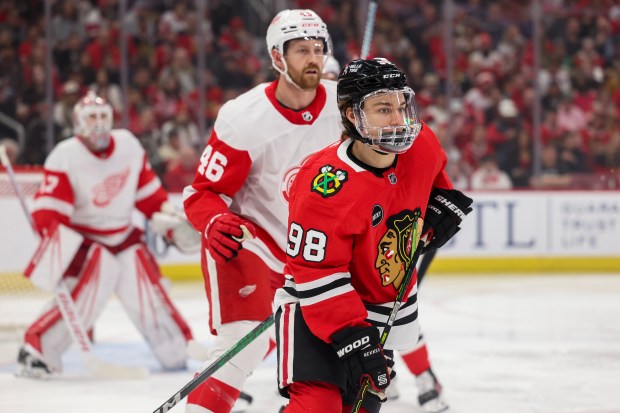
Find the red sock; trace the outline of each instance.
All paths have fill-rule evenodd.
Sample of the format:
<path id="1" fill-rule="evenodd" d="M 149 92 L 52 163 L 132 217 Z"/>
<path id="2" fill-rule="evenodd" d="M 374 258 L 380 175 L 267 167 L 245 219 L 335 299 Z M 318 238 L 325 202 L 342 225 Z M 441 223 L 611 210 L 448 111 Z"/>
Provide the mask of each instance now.
<path id="1" fill-rule="evenodd" d="M 294 382 L 287 388 L 290 395 L 290 401 L 283 412 L 288 413 L 311 412 L 322 413 L 341 413 L 342 409 L 342 399 L 339 388 L 337 386 L 323 382 Z"/>
<path id="2" fill-rule="evenodd" d="M 402 352 L 400 354 L 403 360 L 411 372 L 413 374 L 417 376 L 430 368 L 430 361 L 428 355 L 427 347 L 425 343 L 422 343 L 420 346 L 415 348 L 411 351 L 407 353 Z"/>
<path id="3" fill-rule="evenodd" d="M 240 394 L 240 391 L 229 385 L 212 377 L 210 377 L 193 391 L 188 396 L 187 405 L 192 404 L 200 406 L 210 411 L 221 413 L 229 413 Z"/>

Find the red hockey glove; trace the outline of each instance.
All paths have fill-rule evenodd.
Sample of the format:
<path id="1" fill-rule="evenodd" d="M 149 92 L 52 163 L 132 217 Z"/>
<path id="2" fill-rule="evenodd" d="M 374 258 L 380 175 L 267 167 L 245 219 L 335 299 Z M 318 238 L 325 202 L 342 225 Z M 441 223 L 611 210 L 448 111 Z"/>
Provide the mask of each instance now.
<path id="1" fill-rule="evenodd" d="M 386 357 L 380 344 L 379 335 L 378 331 L 376 327 L 348 327 L 332 335 L 332 345 L 335 349 L 339 358 L 343 361 L 347 370 L 348 378 L 353 388 L 359 388 L 361 382 L 364 377 L 369 377 L 371 388 L 377 392 L 387 388 L 395 374 L 391 369 L 394 363 L 392 360 Z"/>
<path id="2" fill-rule="evenodd" d="M 214 260 L 218 263 L 223 263 L 228 261 L 238 255 L 238 251 L 242 249 L 242 242 L 246 239 L 250 239 L 256 236 L 256 231 L 252 223 L 232 213 L 225 213 L 215 216 L 207 226 L 204 233 L 207 248 Z"/>
<path id="3" fill-rule="evenodd" d="M 427 236 L 427 243 L 423 251 L 425 253 L 438 249 L 454 236 L 460 229 L 459 225 L 468 213 L 472 211 L 471 205 L 474 201 L 456 189 L 448 189 L 434 188 L 432 189 L 425 215 L 422 233 L 422 237 Z"/>

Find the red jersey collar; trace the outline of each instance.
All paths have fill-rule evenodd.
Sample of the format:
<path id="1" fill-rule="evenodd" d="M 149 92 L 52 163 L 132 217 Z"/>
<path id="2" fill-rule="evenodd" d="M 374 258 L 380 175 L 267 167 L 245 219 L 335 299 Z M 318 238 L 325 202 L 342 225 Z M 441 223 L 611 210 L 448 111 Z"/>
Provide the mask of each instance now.
<path id="1" fill-rule="evenodd" d="M 309 106 L 300 110 L 294 110 L 284 106 L 276 99 L 275 93 L 279 78 L 266 87 L 265 94 L 275 109 L 291 123 L 299 125 L 309 125 L 313 124 L 326 104 L 326 92 L 324 86 L 320 82 L 316 90 L 316 96 Z"/>

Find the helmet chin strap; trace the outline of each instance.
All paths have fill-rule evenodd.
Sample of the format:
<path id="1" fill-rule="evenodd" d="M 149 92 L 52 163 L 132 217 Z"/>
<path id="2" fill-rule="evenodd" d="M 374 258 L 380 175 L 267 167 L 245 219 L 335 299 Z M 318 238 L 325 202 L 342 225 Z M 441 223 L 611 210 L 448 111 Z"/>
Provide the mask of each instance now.
<path id="1" fill-rule="evenodd" d="M 373 151 L 380 155 L 389 155 L 390 153 L 382 151 L 382 150 L 377 149 L 371 145 L 367 145 L 370 146 Z"/>
<path id="2" fill-rule="evenodd" d="M 288 72 L 288 68 L 285 59 L 284 60 L 283 56 L 281 60 L 284 67 L 284 70 L 281 69 L 276 65 L 274 60 L 272 58 L 272 65 L 278 73 L 279 73 L 286 78 L 288 82 L 295 86 L 298 90 L 303 91 L 303 90 L 290 76 Z"/>
<path id="3" fill-rule="evenodd" d="M 286 62 L 283 56 L 281 54 L 281 60 L 284 67 L 284 69 L 280 69 L 275 63 L 275 61 L 272 57 L 272 65 L 275 70 L 287 79 L 288 82 L 295 86 L 298 90 L 303 91 L 304 91 L 290 76 L 288 72 L 288 67 Z M 327 59 L 327 56 L 323 56 L 323 63 L 324 65 Z"/>

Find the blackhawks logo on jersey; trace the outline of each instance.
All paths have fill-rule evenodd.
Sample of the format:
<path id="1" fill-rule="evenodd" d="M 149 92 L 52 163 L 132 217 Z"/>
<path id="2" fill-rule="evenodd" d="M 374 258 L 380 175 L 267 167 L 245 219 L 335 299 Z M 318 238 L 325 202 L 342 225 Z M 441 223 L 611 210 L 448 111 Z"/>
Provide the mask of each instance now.
<path id="1" fill-rule="evenodd" d="M 386 225 L 387 229 L 381 238 L 377 247 L 378 250 L 375 265 L 381 279 L 382 285 L 386 287 L 392 284 L 396 290 L 398 290 L 405 276 L 406 271 L 411 261 L 412 256 L 419 242 L 423 224 L 420 208 L 416 208 L 414 211 L 408 210 L 404 210 L 396 214 L 389 217 L 386 221 Z"/>
<path id="2" fill-rule="evenodd" d="M 347 174 L 346 171 L 340 170 L 336 170 L 330 165 L 326 165 L 320 168 L 319 173 L 312 181 L 311 190 L 316 192 L 325 198 L 332 196 L 339 192 L 347 178 Z"/>

